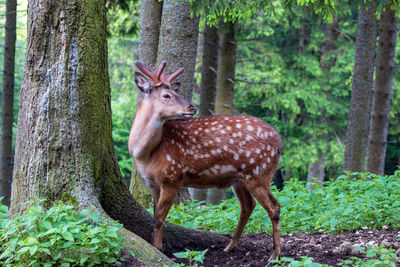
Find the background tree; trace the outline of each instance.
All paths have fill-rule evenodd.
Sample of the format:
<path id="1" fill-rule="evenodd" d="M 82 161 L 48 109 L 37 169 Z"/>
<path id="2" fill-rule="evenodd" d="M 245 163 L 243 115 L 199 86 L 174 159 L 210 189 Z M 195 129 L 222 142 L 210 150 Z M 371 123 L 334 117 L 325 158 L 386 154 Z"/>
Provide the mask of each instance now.
<path id="1" fill-rule="evenodd" d="M 5 197 L 2 201 L 5 205 L 9 205 L 11 193 L 11 186 L 13 163 L 13 154 L 12 147 L 14 108 L 14 85 L 15 55 L 16 33 L 16 18 L 17 0 L 6 0 L 6 12 L 5 37 L 4 48 L 3 71 L 2 111 L 1 124 L 0 167 L 0 195 Z"/>
<path id="2" fill-rule="evenodd" d="M 116 161 L 111 134 L 110 88 L 109 84 L 107 58 L 105 7 L 103 1 L 76 1 L 37 1 L 29 5 L 28 14 L 28 32 L 24 79 L 21 91 L 15 162 L 10 213 L 14 215 L 24 212 L 27 207 L 25 201 L 37 198 L 46 198 L 46 207 L 60 200 L 72 203 L 79 209 L 93 207 L 96 212 L 109 216 L 123 223 L 126 229 L 141 235 L 145 240 L 150 240 L 154 224 L 152 216 L 133 200 L 122 178 Z M 201 243 L 202 239 L 226 242 L 226 237 L 210 233 L 202 233 L 168 224 L 164 230 L 166 247 L 176 244 L 189 248 L 191 243 Z M 126 230 L 122 230 L 126 244 L 130 243 L 137 257 L 153 266 L 171 263 L 165 256 L 139 237 Z"/>
<path id="3" fill-rule="evenodd" d="M 375 62 L 376 34 L 376 28 L 377 24 L 376 19 L 376 6 L 374 2 L 362 2 L 359 12 L 354 68 L 351 99 L 349 115 L 346 138 L 346 143 L 343 169 L 346 171 L 352 171 L 356 172 L 364 170 L 367 150 L 367 144 L 369 124 L 369 118 L 373 81 L 373 77 Z"/>
<path id="4" fill-rule="evenodd" d="M 205 25 L 204 29 L 203 44 L 203 50 L 201 70 L 200 96 L 200 100 L 198 113 L 200 117 L 213 115 L 215 112 L 216 78 L 217 78 L 217 63 L 219 47 L 218 42 L 218 34 L 216 25 L 211 26 Z M 195 200 L 202 201 L 207 201 L 207 195 L 208 189 L 202 189 L 190 188 L 189 190 L 191 198 Z"/>
<path id="5" fill-rule="evenodd" d="M 215 114 L 233 114 L 234 89 L 235 81 L 236 50 L 237 45 L 235 37 L 235 23 L 229 22 L 223 27 L 227 27 L 220 36 L 220 49 L 218 57 L 218 64 L 217 79 L 215 103 Z M 207 197 L 207 203 L 216 204 L 220 203 L 224 198 L 225 200 L 226 189 L 212 188 L 208 190 Z"/>
<path id="6" fill-rule="evenodd" d="M 394 62 L 398 21 L 396 15 L 396 11 L 391 9 L 388 5 L 385 10 L 381 15 L 379 37 L 376 64 L 376 69 L 375 88 L 373 94 L 373 101 L 371 113 L 371 123 L 369 133 L 367 171 L 377 174 L 384 174 L 387 138 L 389 122 L 390 108 L 390 102 L 395 64 Z"/>

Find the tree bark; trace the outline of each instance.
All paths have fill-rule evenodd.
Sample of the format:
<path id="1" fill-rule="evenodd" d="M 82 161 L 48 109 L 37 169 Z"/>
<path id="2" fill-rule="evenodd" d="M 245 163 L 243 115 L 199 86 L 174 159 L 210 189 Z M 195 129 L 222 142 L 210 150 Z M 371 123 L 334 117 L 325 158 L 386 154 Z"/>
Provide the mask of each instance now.
<path id="1" fill-rule="evenodd" d="M 215 108 L 216 114 L 229 114 L 233 113 L 233 106 L 234 84 L 235 69 L 236 59 L 236 48 L 237 44 L 235 38 L 235 23 L 227 23 L 227 32 L 223 34 L 220 38 L 220 52 L 218 58 L 217 90 L 216 93 Z"/>
<path id="2" fill-rule="evenodd" d="M 325 168 L 324 166 L 326 153 L 319 150 L 318 153 L 319 160 L 315 162 L 309 164 L 308 169 L 307 178 L 307 182 L 312 183 L 313 183 L 317 182 L 320 187 L 322 188 L 325 177 Z M 313 187 L 315 186 L 310 186 L 311 189 L 315 188 Z"/>
<path id="3" fill-rule="evenodd" d="M 160 31 L 161 23 L 162 3 L 157 0 L 141 0 L 140 7 L 140 14 L 139 37 L 139 59 L 152 69 L 156 69 L 158 47 Z"/>
<path id="4" fill-rule="evenodd" d="M 203 54 L 202 63 L 201 74 L 200 95 L 199 116 L 209 116 L 214 114 L 215 110 L 215 102 L 216 86 L 218 59 L 218 35 L 216 26 L 210 26 L 212 27 L 206 25 L 204 32 Z"/>
<path id="5" fill-rule="evenodd" d="M 24 212 L 27 207 L 26 201 L 38 198 L 46 198 L 45 205 L 51 205 L 61 199 L 82 208 L 94 207 L 95 211 L 119 221 L 129 230 L 150 241 L 154 224 L 153 217 L 144 208 L 134 201 L 125 184 L 118 167 L 112 141 L 110 91 L 107 60 L 106 25 L 106 13 L 104 1 L 94 1 L 65 0 L 61 1 L 36 0 L 29 3 L 28 10 L 28 31 L 24 78 L 20 95 L 20 103 L 10 215 L 14 216 Z M 184 248 L 197 249 L 202 240 L 221 242 L 226 242 L 227 238 L 216 234 L 190 230 L 168 223 L 164 229 L 164 239 L 165 247 L 180 250 Z M 165 256 L 139 237 L 126 230 L 122 230 L 128 242 L 133 241 L 133 250 L 140 259 L 152 266 L 170 265 L 170 261 Z"/>
<path id="6" fill-rule="evenodd" d="M 235 37 L 235 23 L 226 23 L 227 31 L 220 37 L 220 49 L 218 57 L 217 87 L 216 91 L 215 108 L 215 114 L 233 114 L 234 81 L 235 77 L 236 51 L 237 43 Z M 216 204 L 220 203 L 226 196 L 226 189 L 221 189 L 213 188 L 208 190 L 207 199 L 207 203 Z"/>
<path id="7" fill-rule="evenodd" d="M 16 12 L 17 0 L 6 0 L 6 13 L 5 36 L 4 54 L 3 75 L 2 109 L 1 128 L 0 173 L 0 196 L 4 196 L 2 203 L 9 206 L 10 202 L 13 161 L 12 140 L 13 113 L 14 91 L 14 77 L 15 53 L 16 31 Z"/>
<path id="8" fill-rule="evenodd" d="M 203 47 L 203 52 L 201 72 L 200 97 L 199 114 L 200 117 L 213 115 L 215 111 L 215 101 L 216 85 L 217 71 L 218 49 L 218 35 L 216 26 L 210 26 L 212 27 L 206 25 L 204 30 Z M 192 199 L 200 201 L 207 201 L 207 195 L 208 189 L 200 189 L 190 188 L 189 191 Z"/>
<path id="9" fill-rule="evenodd" d="M 346 138 L 346 143 L 343 170 L 348 171 L 359 172 L 364 171 L 367 148 L 367 144 L 369 125 L 369 120 L 370 102 L 373 83 L 374 61 L 376 42 L 376 5 L 372 2 L 362 3 L 359 13 L 357 37 L 356 38 L 356 45 L 354 69 L 352 89 L 350 109 Z"/>
<path id="10" fill-rule="evenodd" d="M 384 175 L 387 138 L 390 110 L 390 102 L 395 64 L 394 61 L 396 42 L 397 30 L 397 22 L 396 11 L 391 10 L 389 6 L 381 15 L 380 29 L 377 56 L 375 89 L 373 95 L 373 100 L 371 116 L 371 123 L 369 135 L 369 143 L 368 152 L 367 171 L 377 174 Z"/>
<path id="11" fill-rule="evenodd" d="M 190 3 L 180 0 L 166 0 L 163 4 L 162 16 L 157 59 L 157 66 L 164 60 L 167 62 L 165 73 L 169 74 L 182 67 L 186 70 L 175 80 L 181 82 L 182 86 L 182 94 L 186 99 L 190 101 L 192 97 L 193 88 L 196 86 L 194 78 L 195 64 L 197 50 L 198 32 L 199 18 L 195 16 L 191 19 L 190 12 Z"/>

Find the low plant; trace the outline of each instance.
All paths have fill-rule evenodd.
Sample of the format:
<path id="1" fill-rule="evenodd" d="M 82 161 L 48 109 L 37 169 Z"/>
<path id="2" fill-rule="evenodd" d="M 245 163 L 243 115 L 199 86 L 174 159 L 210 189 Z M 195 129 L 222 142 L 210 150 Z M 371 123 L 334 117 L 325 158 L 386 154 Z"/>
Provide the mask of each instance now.
<path id="1" fill-rule="evenodd" d="M 47 210 L 40 205 L 41 201 L 28 202 L 31 206 L 27 209 L 27 213 L 16 217 L 13 219 L 4 219 L 1 214 L 4 214 L 4 208 L 0 206 L 0 243 L 2 244 L 0 248 L 0 265 L 5 266 L 92 266 L 102 264 L 116 263 L 118 254 L 122 249 L 122 238 L 117 232 L 121 227 L 121 225 L 109 220 L 103 218 L 97 214 L 87 210 L 78 212 L 72 205 L 66 205 L 61 202 Z"/>
<path id="2" fill-rule="evenodd" d="M 205 258 L 205 255 L 208 250 L 208 249 L 201 251 L 194 251 L 187 249 L 183 252 L 173 253 L 174 256 L 178 258 L 183 258 L 188 260 L 189 262 L 189 266 L 197 267 L 198 265 L 199 267 L 198 262 L 202 264 Z M 178 264 L 175 266 L 183 266 L 185 265 Z"/>
<path id="3" fill-rule="evenodd" d="M 360 250 L 366 250 L 362 253 L 367 257 L 364 259 L 356 257 L 352 257 L 346 260 L 341 261 L 338 265 L 346 267 L 350 267 L 354 266 L 358 267 L 379 266 L 395 267 L 398 259 L 393 249 L 389 249 L 379 246 L 369 247 L 365 248 L 360 246 Z"/>
<path id="4" fill-rule="evenodd" d="M 286 266 L 291 267 L 327 267 L 330 265 L 324 264 L 316 263 L 312 257 L 304 256 L 302 256 L 300 261 L 289 257 L 282 257 L 278 260 L 274 260 L 270 262 L 274 265 L 272 266 L 278 266 L 282 267 Z"/>

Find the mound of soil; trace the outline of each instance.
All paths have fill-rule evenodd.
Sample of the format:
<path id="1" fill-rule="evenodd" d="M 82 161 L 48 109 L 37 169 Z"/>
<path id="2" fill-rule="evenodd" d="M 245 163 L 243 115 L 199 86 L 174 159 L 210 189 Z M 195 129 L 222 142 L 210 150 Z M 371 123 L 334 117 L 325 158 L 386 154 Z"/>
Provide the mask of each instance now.
<path id="1" fill-rule="evenodd" d="M 285 236 L 281 236 L 281 257 L 289 257 L 300 260 L 302 256 L 306 256 L 313 257 L 315 262 L 337 266 L 340 261 L 354 256 L 362 258 L 364 257 L 359 250 L 353 249 L 357 246 L 376 245 L 382 245 L 388 248 L 394 248 L 399 254 L 400 232 L 391 230 L 390 231 L 365 229 L 352 232 L 347 232 L 339 234 L 310 233 L 304 234 L 290 234 Z M 272 239 L 271 235 L 265 233 L 251 234 L 242 236 L 237 250 L 227 253 L 223 251 L 224 245 L 209 244 L 205 259 L 203 265 L 207 267 L 216 266 L 265 266 L 272 251 Z M 172 253 L 178 251 L 167 251 L 166 254 L 177 262 L 188 264 L 185 260 L 174 258 Z"/>

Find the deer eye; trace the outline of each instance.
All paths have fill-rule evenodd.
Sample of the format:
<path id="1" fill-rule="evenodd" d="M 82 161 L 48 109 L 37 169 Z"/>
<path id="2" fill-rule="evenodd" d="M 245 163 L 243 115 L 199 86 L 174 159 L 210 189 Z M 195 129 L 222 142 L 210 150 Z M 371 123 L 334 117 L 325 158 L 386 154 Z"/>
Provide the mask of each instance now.
<path id="1" fill-rule="evenodd" d="M 172 97 L 168 94 L 163 94 L 163 98 L 165 99 L 169 99 Z"/>

